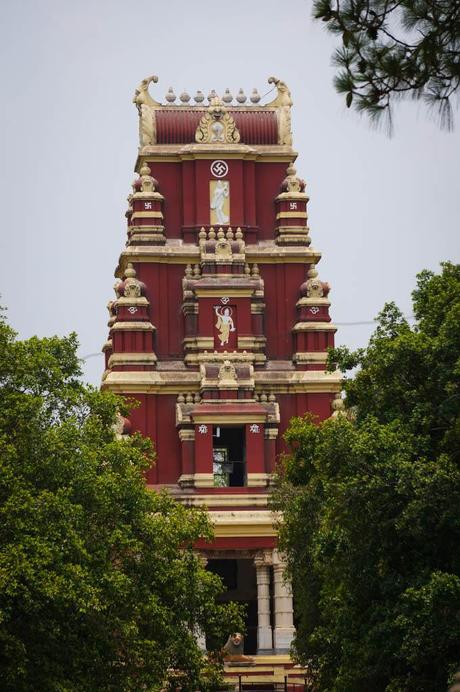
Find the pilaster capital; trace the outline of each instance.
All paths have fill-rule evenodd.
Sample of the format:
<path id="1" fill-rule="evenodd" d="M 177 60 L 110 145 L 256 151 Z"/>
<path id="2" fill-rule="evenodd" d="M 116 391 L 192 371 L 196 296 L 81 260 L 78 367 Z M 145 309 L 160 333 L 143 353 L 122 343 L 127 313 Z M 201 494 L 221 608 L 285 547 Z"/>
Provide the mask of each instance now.
<path id="1" fill-rule="evenodd" d="M 207 555 L 205 553 L 199 552 L 198 551 L 197 556 L 201 563 L 203 567 L 206 567 L 208 563 L 209 560 Z"/>
<path id="2" fill-rule="evenodd" d="M 280 571 L 284 571 L 284 570 L 286 566 L 286 561 L 284 555 L 278 549 L 274 549 L 273 552 L 273 566 L 275 570 Z"/>
<path id="3" fill-rule="evenodd" d="M 262 551 L 257 553 L 254 557 L 254 564 L 257 569 L 264 567 L 268 567 L 272 565 L 272 551 Z"/>
<path id="4" fill-rule="evenodd" d="M 187 429 L 183 428 L 178 431 L 180 441 L 182 442 L 189 441 L 194 441 L 195 439 L 195 430 L 193 429 Z"/>

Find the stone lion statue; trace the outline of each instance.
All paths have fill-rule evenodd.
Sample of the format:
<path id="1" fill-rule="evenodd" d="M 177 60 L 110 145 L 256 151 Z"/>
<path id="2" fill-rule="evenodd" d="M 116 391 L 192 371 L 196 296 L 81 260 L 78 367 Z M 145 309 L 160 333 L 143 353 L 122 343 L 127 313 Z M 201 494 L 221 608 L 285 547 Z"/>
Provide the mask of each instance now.
<path id="1" fill-rule="evenodd" d="M 244 636 L 240 633 L 234 633 L 229 636 L 223 650 L 223 655 L 224 661 L 237 663 L 249 664 L 253 664 L 254 660 L 252 657 L 244 655 Z"/>

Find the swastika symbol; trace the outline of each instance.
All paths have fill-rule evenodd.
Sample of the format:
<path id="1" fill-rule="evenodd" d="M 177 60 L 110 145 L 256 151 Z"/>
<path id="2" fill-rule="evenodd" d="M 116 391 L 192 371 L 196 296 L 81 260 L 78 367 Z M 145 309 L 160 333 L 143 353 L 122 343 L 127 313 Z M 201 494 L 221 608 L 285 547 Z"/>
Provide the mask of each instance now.
<path id="1" fill-rule="evenodd" d="M 211 173 L 216 177 L 221 178 L 225 176 L 228 172 L 228 165 L 225 161 L 221 160 L 213 161 L 210 167 Z"/>

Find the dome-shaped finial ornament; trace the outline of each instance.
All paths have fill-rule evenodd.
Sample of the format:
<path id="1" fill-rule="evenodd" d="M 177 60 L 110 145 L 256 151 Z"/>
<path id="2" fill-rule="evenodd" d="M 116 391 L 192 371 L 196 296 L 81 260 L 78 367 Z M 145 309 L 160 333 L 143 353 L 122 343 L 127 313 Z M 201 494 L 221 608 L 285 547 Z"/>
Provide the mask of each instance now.
<path id="1" fill-rule="evenodd" d="M 136 276 L 136 271 L 132 263 L 128 263 L 126 268 L 124 274 L 125 279 L 131 278 L 135 278 Z"/>
<path id="2" fill-rule="evenodd" d="M 142 164 L 142 165 L 139 172 L 141 176 L 147 176 L 151 175 L 151 170 L 147 162 L 145 160 Z"/>
<path id="3" fill-rule="evenodd" d="M 254 104 L 256 104 L 260 101 L 261 97 L 257 89 L 258 88 L 254 88 L 251 93 L 250 97 L 250 101 Z"/>
<path id="4" fill-rule="evenodd" d="M 191 97 L 190 96 L 185 89 L 181 94 L 179 98 L 180 98 L 180 100 L 183 104 L 187 104 L 190 100 Z"/>
<path id="5" fill-rule="evenodd" d="M 169 87 L 169 88 L 166 94 L 165 98 L 167 102 L 172 104 L 176 100 L 176 96 L 174 92 L 172 87 Z"/>
<path id="6" fill-rule="evenodd" d="M 153 193 L 158 186 L 158 181 L 152 177 L 150 167 L 146 161 L 144 161 L 141 166 L 139 173 L 140 173 L 140 191 L 147 193 Z M 136 184 L 136 189 L 138 187 Z"/>
<path id="7" fill-rule="evenodd" d="M 196 95 L 195 93 L 194 99 L 196 103 L 200 104 L 204 101 L 205 97 L 202 91 L 201 90 L 197 90 Z"/>
<path id="8" fill-rule="evenodd" d="M 123 292 L 125 298 L 140 298 L 142 294 L 145 289 L 145 285 L 137 279 L 136 271 L 132 263 L 128 263 L 124 273 L 124 280 L 122 284 L 121 284 Z"/>
<path id="9" fill-rule="evenodd" d="M 318 277 L 318 272 L 315 264 L 311 264 L 309 269 L 307 272 L 307 280 L 301 285 L 300 289 L 301 295 L 312 299 L 325 298 L 329 295 L 330 287 L 327 282 L 322 282 Z"/>
<path id="10" fill-rule="evenodd" d="M 236 97 L 237 102 L 242 105 L 243 104 L 246 102 L 247 98 L 242 88 L 240 88 Z"/>
<path id="11" fill-rule="evenodd" d="M 281 192 L 289 192 L 302 193 L 305 191 L 306 185 L 305 181 L 300 178 L 296 175 L 296 169 L 292 163 L 290 163 L 287 169 L 287 176 L 283 181 L 281 185 Z"/>
<path id="12" fill-rule="evenodd" d="M 227 87 L 222 97 L 222 101 L 226 104 L 230 104 L 232 102 L 233 98 L 233 97 L 229 89 Z"/>
<path id="13" fill-rule="evenodd" d="M 316 278 L 318 276 L 318 272 L 316 269 L 316 265 L 311 263 L 310 268 L 307 272 L 307 276 L 312 279 Z"/>
<path id="14" fill-rule="evenodd" d="M 213 99 L 217 98 L 217 94 L 215 90 L 213 88 L 208 95 L 207 98 L 209 103 L 210 103 L 214 100 Z"/>

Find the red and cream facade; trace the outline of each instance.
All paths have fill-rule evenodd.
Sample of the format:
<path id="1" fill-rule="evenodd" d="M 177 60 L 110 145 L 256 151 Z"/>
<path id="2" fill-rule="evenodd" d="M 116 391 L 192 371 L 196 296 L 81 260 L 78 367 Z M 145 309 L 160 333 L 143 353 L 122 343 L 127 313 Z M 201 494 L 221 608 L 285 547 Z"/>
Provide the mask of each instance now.
<path id="1" fill-rule="evenodd" d="M 284 449 L 283 434 L 291 417 L 310 412 L 321 421 L 341 407 L 339 374 L 325 372 L 327 348 L 333 345 L 335 329 L 329 317 L 328 285 L 319 280 L 316 267 L 321 255 L 310 244 L 305 186 L 293 167 L 297 153 L 292 149 L 290 92 L 283 82 L 271 77 L 276 98 L 262 106 L 255 91 L 248 106 L 239 92 L 236 106 L 226 92 L 221 100 L 212 93 L 204 104 L 199 91 L 192 106 L 186 93 L 176 106 L 170 91 L 164 106 L 153 99 L 147 89 L 155 77 L 144 80 L 134 94 L 140 121 L 140 145 L 133 191 L 129 196 L 127 242 L 116 271 L 115 300 L 109 303 L 109 336 L 104 348 L 106 359 L 103 387 L 140 401 L 130 416 L 131 428 L 153 439 L 158 459 L 146 476 L 150 488 L 167 488 L 183 503 L 208 507 L 215 527 L 215 542 L 197 546 L 204 558 L 229 584 L 229 596 L 248 603 L 249 653 L 286 653 L 293 635 L 292 595 L 283 578 L 283 561 L 277 550 L 276 530 L 267 503 L 277 459 Z"/>

